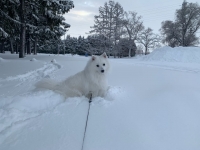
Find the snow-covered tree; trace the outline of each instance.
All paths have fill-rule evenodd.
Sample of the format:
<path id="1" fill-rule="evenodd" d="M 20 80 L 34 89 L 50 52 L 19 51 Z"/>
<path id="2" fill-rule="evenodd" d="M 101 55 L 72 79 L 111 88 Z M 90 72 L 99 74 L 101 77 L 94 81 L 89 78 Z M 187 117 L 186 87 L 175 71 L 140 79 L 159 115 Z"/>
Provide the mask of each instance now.
<path id="1" fill-rule="evenodd" d="M 0 2 L 0 36 L 6 38 L 11 34 L 9 33 L 14 31 L 11 31 L 15 24 L 20 24 L 18 17 L 19 18 L 17 11 L 17 9 L 19 5 L 19 1 L 17 0 L 3 0 L 1 1 Z"/>
<path id="2" fill-rule="evenodd" d="M 5 1 L 0 1 L 0 35 L 1 49 L 4 49 L 6 45 L 3 44 L 9 43 L 9 48 L 11 51 L 11 53 L 14 53 L 14 43 L 18 38 L 20 22 L 19 23 L 19 18 L 17 9 L 19 5 L 19 1 L 17 0 L 3 0 Z"/>
<path id="3" fill-rule="evenodd" d="M 23 58 L 25 53 L 30 54 L 33 47 L 34 47 L 34 53 L 37 54 L 37 47 L 47 43 L 50 39 L 56 40 L 60 41 L 60 37 L 65 34 L 65 33 L 70 26 L 68 23 L 65 23 L 65 19 L 62 14 L 68 13 L 70 9 L 74 7 L 73 1 L 69 0 L 4 0 L 0 2 L 0 36 L 1 43 L 6 43 L 2 41 L 10 41 L 11 45 L 11 51 L 13 48 L 13 43 L 19 43 L 15 40 L 20 39 L 20 52 L 19 57 Z M 25 43 L 27 43 L 26 46 L 27 47 L 25 50 Z M 19 30 L 20 32 L 20 38 L 19 37 Z"/>
<path id="4" fill-rule="evenodd" d="M 60 37 L 64 35 L 67 30 L 70 26 L 69 24 L 65 22 L 65 17 L 64 19 L 63 14 L 68 13 L 70 9 L 74 8 L 73 1 L 67 0 L 43 0 L 40 4 L 38 8 L 36 7 L 37 12 L 39 12 L 31 18 L 35 18 L 35 23 L 37 24 L 37 28 L 33 30 L 32 34 L 34 38 L 34 42 L 38 43 L 37 42 L 37 40 L 40 44 L 41 45 L 46 42 L 46 41 L 52 39 L 57 40 L 58 43 L 61 44 L 60 39 Z"/>
<path id="5" fill-rule="evenodd" d="M 79 36 L 77 40 L 76 49 L 76 53 L 80 55 L 85 55 L 85 54 L 88 50 L 88 45 L 86 39 L 83 37 Z"/>
<path id="6" fill-rule="evenodd" d="M 77 54 L 78 39 L 74 37 L 70 37 L 70 35 L 67 35 L 66 39 L 65 40 L 65 45 L 66 53 Z"/>

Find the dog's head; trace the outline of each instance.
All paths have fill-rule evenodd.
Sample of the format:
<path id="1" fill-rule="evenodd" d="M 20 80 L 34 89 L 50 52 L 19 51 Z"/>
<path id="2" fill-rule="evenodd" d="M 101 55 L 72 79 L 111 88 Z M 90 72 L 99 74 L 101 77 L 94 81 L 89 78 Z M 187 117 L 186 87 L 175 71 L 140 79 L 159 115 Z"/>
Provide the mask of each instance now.
<path id="1" fill-rule="evenodd" d="M 91 60 L 89 62 L 90 67 L 87 69 L 91 69 L 90 70 L 95 72 L 98 73 L 102 74 L 102 75 L 107 73 L 110 67 L 110 65 L 108 59 L 108 58 L 105 52 L 101 55 L 99 56 L 92 55 Z"/>

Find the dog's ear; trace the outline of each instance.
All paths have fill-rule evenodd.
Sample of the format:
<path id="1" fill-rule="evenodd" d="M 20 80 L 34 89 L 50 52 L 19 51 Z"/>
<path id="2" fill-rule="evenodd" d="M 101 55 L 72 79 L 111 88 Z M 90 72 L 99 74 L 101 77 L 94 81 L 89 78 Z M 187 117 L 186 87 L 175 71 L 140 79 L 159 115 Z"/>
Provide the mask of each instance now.
<path id="1" fill-rule="evenodd" d="M 105 52 L 101 55 L 101 56 L 105 58 L 107 58 L 107 56 Z"/>
<path id="2" fill-rule="evenodd" d="M 96 58 L 93 54 L 92 56 L 92 60 L 93 62 Z"/>

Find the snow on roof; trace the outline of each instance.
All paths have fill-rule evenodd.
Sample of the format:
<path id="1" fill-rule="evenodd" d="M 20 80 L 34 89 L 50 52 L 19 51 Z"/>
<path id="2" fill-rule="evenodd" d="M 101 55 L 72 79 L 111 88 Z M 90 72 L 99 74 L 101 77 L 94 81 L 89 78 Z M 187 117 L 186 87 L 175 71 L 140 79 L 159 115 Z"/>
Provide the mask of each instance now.
<path id="1" fill-rule="evenodd" d="M 138 59 L 145 61 L 158 61 L 171 62 L 175 62 L 192 63 L 200 63 L 200 47 L 177 47 L 173 48 L 169 47 L 163 47 L 155 50 L 151 53 L 150 54 L 140 58 Z"/>

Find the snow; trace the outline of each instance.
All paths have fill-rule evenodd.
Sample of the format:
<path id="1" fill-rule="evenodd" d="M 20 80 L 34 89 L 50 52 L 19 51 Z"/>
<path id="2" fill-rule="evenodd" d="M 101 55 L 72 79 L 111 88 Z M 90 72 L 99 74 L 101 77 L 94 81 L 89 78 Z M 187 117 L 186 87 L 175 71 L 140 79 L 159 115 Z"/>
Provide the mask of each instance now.
<path id="1" fill-rule="evenodd" d="M 4 59 L 0 57 L 0 62 L 3 62 L 4 60 Z"/>
<path id="2" fill-rule="evenodd" d="M 34 58 L 31 58 L 30 61 L 38 61 Z"/>
<path id="3" fill-rule="evenodd" d="M 146 56 L 139 57 L 136 59 L 110 59 L 112 69 L 108 77 L 110 88 L 105 98 L 94 98 L 90 108 L 90 112 L 83 150 L 112 150 L 132 149 L 143 150 L 200 150 L 200 120 L 199 116 L 200 112 L 200 80 L 199 76 L 200 70 L 200 48 L 196 47 L 191 47 L 185 48 L 181 47 L 175 48 L 163 47 Z M 65 55 L 52 55 L 38 54 L 37 56 L 27 55 L 26 58 L 18 59 L 18 55 L 6 53 L 0 55 L 3 61 L 0 61 L 0 150 L 42 150 L 46 149 L 51 150 L 64 150 L 68 149 L 73 150 L 80 150 L 82 146 L 84 132 L 88 108 L 88 99 L 84 97 L 77 97 L 65 99 L 63 96 L 50 90 L 35 89 L 34 84 L 44 78 L 51 78 L 60 81 L 82 70 L 85 66 L 89 57 Z M 38 61 L 30 61 L 33 57 Z"/>
<path id="4" fill-rule="evenodd" d="M 173 48 L 169 47 L 164 47 L 155 50 L 150 54 L 152 55 L 147 55 L 147 56 L 142 58 L 141 60 L 148 61 L 153 61 L 151 60 L 158 61 L 174 62 L 191 63 L 200 63 L 200 47 L 184 47 L 186 48 L 181 47 L 177 47 Z"/>

